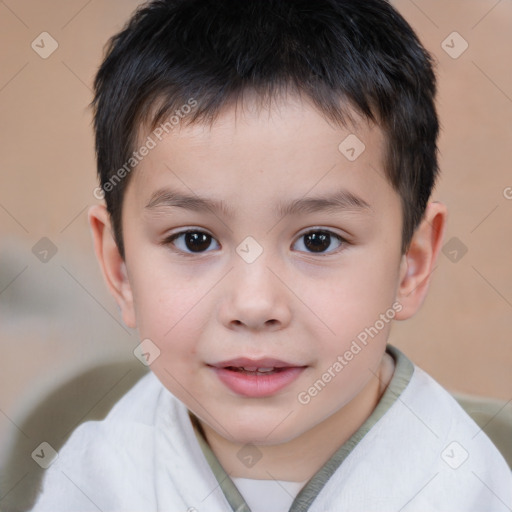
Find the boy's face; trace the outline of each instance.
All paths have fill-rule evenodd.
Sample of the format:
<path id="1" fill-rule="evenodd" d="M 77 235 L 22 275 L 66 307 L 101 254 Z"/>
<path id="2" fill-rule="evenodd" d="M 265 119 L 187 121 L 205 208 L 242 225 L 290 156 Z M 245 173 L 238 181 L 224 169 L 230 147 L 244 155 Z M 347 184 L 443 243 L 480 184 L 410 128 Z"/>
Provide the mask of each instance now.
<path id="1" fill-rule="evenodd" d="M 381 130 L 362 121 L 352 130 L 331 127 L 313 107 L 289 100 L 270 110 L 227 109 L 210 129 L 201 125 L 184 126 L 169 133 L 138 165 L 127 188 L 123 208 L 126 273 L 120 300 L 125 322 L 139 331 L 140 339 L 150 339 L 161 351 L 150 367 L 166 387 L 217 434 L 237 443 L 273 444 L 285 442 L 306 433 L 354 399 L 373 380 L 381 364 L 400 283 L 408 271 L 406 258 L 401 255 L 402 209 L 400 199 L 383 174 L 384 140 Z M 354 160 L 361 148 L 352 136 L 338 148 L 352 132 L 366 145 L 364 151 Z M 253 373 L 256 367 L 282 367 L 276 371 Z"/>

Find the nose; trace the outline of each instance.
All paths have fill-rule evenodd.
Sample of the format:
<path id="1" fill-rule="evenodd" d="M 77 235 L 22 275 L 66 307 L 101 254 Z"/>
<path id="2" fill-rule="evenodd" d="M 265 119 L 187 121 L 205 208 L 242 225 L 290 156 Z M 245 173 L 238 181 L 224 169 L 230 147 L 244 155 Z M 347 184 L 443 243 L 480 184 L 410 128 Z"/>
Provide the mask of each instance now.
<path id="1" fill-rule="evenodd" d="M 230 330 L 245 331 L 278 331 L 289 325 L 291 317 L 289 290 L 277 276 L 279 272 L 269 268 L 268 261 L 261 255 L 254 263 L 247 263 L 241 259 L 235 262 L 235 266 L 228 276 L 222 291 L 222 297 L 219 309 L 219 321 Z"/>

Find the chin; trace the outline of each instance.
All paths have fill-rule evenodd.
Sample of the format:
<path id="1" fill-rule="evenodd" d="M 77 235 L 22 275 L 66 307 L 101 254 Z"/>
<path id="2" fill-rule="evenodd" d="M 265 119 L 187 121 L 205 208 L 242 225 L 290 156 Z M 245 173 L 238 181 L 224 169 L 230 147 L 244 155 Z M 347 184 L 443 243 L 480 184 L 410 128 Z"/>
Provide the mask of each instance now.
<path id="1" fill-rule="evenodd" d="M 301 432 L 292 429 L 290 424 L 284 425 L 280 423 L 283 418 L 269 420 L 267 419 L 263 421 L 261 418 L 251 418 L 244 421 L 239 421 L 235 423 L 231 423 L 228 429 L 230 436 L 230 441 L 241 445 L 252 444 L 262 446 L 269 446 L 283 444 L 290 441 L 299 436 Z M 223 431 L 218 434 L 225 436 L 227 432 Z"/>

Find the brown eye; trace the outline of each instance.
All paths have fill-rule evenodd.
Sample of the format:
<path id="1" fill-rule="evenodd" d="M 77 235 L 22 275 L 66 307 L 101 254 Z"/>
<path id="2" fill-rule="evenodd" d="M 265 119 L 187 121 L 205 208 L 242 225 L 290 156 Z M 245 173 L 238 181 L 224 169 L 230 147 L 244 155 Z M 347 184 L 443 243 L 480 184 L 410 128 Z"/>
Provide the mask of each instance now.
<path id="1" fill-rule="evenodd" d="M 320 254 L 333 252 L 342 245 L 344 241 L 343 238 L 336 234 L 328 231 L 319 230 L 315 231 L 311 231 L 302 235 L 299 239 L 296 244 L 298 250 L 307 252 Z"/>
<path id="2" fill-rule="evenodd" d="M 310 233 L 304 236 L 305 245 L 310 251 L 315 252 L 322 252 L 328 249 L 330 245 L 331 241 L 331 236 L 327 233 L 320 232 L 316 233 Z"/>
<path id="3" fill-rule="evenodd" d="M 211 236 L 204 233 L 190 232 L 186 233 L 184 239 L 186 247 L 193 252 L 201 252 L 207 250 L 211 243 Z"/>
<path id="4" fill-rule="evenodd" d="M 164 242 L 169 243 L 175 246 L 180 251 L 186 253 L 196 253 L 209 252 L 208 250 L 215 239 L 207 233 L 200 231 L 186 231 L 173 235 Z"/>

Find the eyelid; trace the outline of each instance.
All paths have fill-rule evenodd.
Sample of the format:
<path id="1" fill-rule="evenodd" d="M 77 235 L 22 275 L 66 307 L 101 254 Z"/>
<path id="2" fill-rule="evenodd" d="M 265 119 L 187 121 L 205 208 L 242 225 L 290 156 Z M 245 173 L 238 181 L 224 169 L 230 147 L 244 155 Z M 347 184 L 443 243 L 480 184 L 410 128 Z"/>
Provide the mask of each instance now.
<path id="1" fill-rule="evenodd" d="M 344 243 L 348 244 L 350 243 L 349 238 L 351 237 L 347 234 L 342 234 L 334 230 L 334 228 L 330 228 L 319 226 L 314 226 L 301 231 L 297 236 L 297 240 L 301 237 L 310 233 L 324 232 L 333 235 L 343 241 Z"/>
<path id="2" fill-rule="evenodd" d="M 313 233 L 323 232 L 335 237 L 339 240 L 340 246 L 335 249 L 331 251 L 325 252 L 318 252 L 318 253 L 306 251 L 296 251 L 302 254 L 305 254 L 309 256 L 322 257 L 326 257 L 337 254 L 347 248 L 346 246 L 350 245 L 350 241 L 344 236 L 338 233 L 331 228 L 322 227 L 318 226 L 318 227 L 313 226 L 305 230 L 298 234 L 296 238 L 292 244 L 292 248 L 301 238 L 308 234 Z"/>
<path id="3" fill-rule="evenodd" d="M 180 230 L 167 234 L 164 239 L 170 239 L 177 236 L 190 232 L 197 232 L 204 233 L 212 237 L 213 238 L 215 238 L 214 235 L 205 228 L 200 227 L 196 226 L 189 226 L 191 227 L 187 227 L 177 228 Z"/>
<path id="4" fill-rule="evenodd" d="M 200 233 L 205 234 L 215 241 L 219 246 L 221 245 L 214 235 L 210 233 L 207 229 L 191 226 L 193 227 L 180 228 L 180 230 L 169 234 L 165 236 L 161 243 L 161 245 L 168 247 L 172 246 L 171 249 L 173 252 L 181 256 L 188 257 L 200 257 L 208 254 L 214 251 L 210 250 L 194 253 L 196 252 L 187 252 L 180 249 L 175 246 L 173 242 L 177 238 L 188 233 Z"/>
<path id="5" fill-rule="evenodd" d="M 344 239 L 344 235 L 339 233 L 336 229 L 337 228 L 328 227 L 318 225 L 320 226 L 312 226 L 301 230 L 298 236 L 302 236 L 309 233 L 314 232 L 327 232 L 331 234 L 334 234 Z"/>

